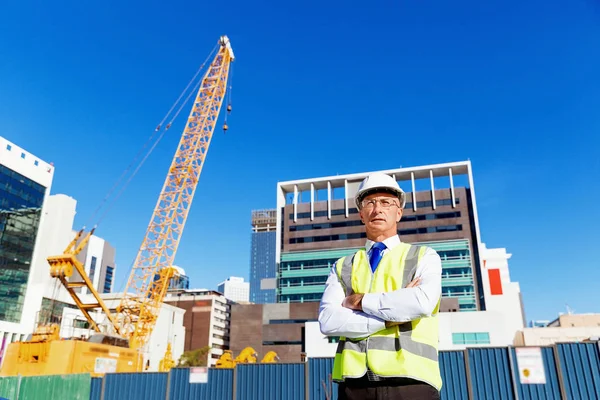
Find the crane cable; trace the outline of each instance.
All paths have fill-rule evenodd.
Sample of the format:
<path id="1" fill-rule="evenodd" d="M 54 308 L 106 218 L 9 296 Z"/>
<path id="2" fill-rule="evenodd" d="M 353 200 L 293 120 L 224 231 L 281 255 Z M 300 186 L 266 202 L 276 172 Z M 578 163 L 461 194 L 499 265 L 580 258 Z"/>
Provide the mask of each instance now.
<path id="1" fill-rule="evenodd" d="M 197 78 L 200 73 L 204 68 L 220 45 L 218 43 L 209 54 L 205 61 L 201 65 L 182 92 L 161 121 L 151 136 L 138 153 L 137 158 L 141 152 L 148 144 L 151 138 L 162 128 L 162 131 L 157 140 L 148 151 L 140 163 L 116 196 L 111 202 L 108 208 L 102 215 L 96 224 L 96 226 L 100 224 L 127 187 L 138 171 L 175 120 L 186 105 L 193 94 L 196 93 L 203 79 L 197 81 L 187 95 L 184 101 L 180 102 L 182 98 L 189 89 L 191 85 Z M 179 102 L 179 107 L 168 123 L 163 129 L 163 124 L 172 113 Z M 127 282 L 122 280 L 119 292 L 123 290 Z M 119 180 L 123 178 L 127 171 L 133 165 L 134 159 L 123 174 Z M 131 262 L 128 270 L 132 269 L 135 262 L 135 258 Z M 111 190 L 111 194 L 114 190 L 114 186 Z"/>
<path id="2" fill-rule="evenodd" d="M 187 92 L 192 82 L 195 81 L 199 73 L 203 70 L 206 63 L 211 59 L 213 54 L 220 46 L 218 43 L 212 50 L 209 54 L 205 61 L 204 61 L 190 81 L 188 83 L 186 87 L 181 93 L 175 102 L 171 107 L 163 119 L 156 128 L 155 131 L 158 131 L 164 123 L 175 107 L 179 102 L 183 96 L 185 92 Z M 166 129 L 168 130 L 174 120 L 177 116 L 181 110 L 181 106 L 179 110 L 176 114 L 167 125 Z M 185 104 L 189 98 L 189 94 L 188 97 L 184 103 Z M 194 90 L 191 91 L 194 92 Z"/>
<path id="3" fill-rule="evenodd" d="M 231 63 L 230 66 L 228 81 L 226 84 L 226 92 L 227 102 L 226 111 L 227 111 L 224 116 L 224 123 L 226 127 L 227 125 L 228 114 L 231 112 L 232 96 L 233 72 L 234 64 L 234 63 Z"/>
<path id="4" fill-rule="evenodd" d="M 114 192 L 134 165 L 142 153 L 152 141 L 157 133 L 161 132 L 143 158 L 138 164 L 134 171 L 121 188 L 115 198 L 109 201 L 109 207 L 94 225 L 96 228 L 104 218 L 108 212 L 127 187 L 147 159 L 153 151 L 165 134 L 197 88 L 200 84 L 201 80 L 195 83 L 193 90 L 189 92 L 184 102 L 181 104 L 181 99 L 188 91 L 193 82 L 196 81 L 198 76 L 214 53 L 221 46 L 217 44 L 206 59 L 197 70 L 177 99 L 149 137 L 137 153 L 133 159 L 121 174 L 90 217 L 84 227 L 89 224 L 106 204 Z M 179 103 L 179 108 L 163 130 L 163 123 L 169 118 Z"/>

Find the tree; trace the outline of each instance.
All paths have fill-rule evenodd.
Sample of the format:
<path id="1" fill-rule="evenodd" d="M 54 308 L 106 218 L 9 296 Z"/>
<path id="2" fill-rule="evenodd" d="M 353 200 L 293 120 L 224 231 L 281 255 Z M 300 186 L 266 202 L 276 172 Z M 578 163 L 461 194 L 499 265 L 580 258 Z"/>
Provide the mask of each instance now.
<path id="1" fill-rule="evenodd" d="M 207 360 L 210 347 L 206 346 L 199 349 L 192 350 L 184 352 L 181 356 L 179 360 L 178 366 L 183 367 L 188 367 L 207 366 Z"/>

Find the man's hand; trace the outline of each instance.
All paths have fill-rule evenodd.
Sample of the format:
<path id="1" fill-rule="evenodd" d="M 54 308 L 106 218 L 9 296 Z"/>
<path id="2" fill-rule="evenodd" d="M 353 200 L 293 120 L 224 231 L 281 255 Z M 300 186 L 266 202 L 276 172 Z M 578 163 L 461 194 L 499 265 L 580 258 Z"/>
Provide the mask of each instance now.
<path id="1" fill-rule="evenodd" d="M 418 277 L 416 278 L 408 284 L 406 288 L 410 288 L 415 287 L 419 285 L 421 281 L 421 279 L 422 278 Z"/>
<path id="2" fill-rule="evenodd" d="M 342 305 L 343 307 L 348 308 L 354 310 L 362 311 L 362 300 L 364 295 L 362 294 L 353 294 L 348 296 L 343 300 Z"/>
<path id="3" fill-rule="evenodd" d="M 362 301 L 364 294 L 353 294 L 348 296 L 343 300 L 342 305 L 343 307 L 348 308 L 353 310 L 362 311 Z M 406 288 L 411 288 L 419 285 L 421 281 L 421 278 L 416 278 L 408 284 Z M 396 322 L 392 322 L 386 321 L 386 327 L 389 327 L 388 323 L 393 324 L 389 326 L 398 325 L 402 323 Z"/>
<path id="4" fill-rule="evenodd" d="M 421 280 L 419 277 L 417 277 L 406 286 L 406 288 L 410 288 L 418 286 L 420 284 Z M 410 321 L 406 322 L 399 322 L 385 321 L 385 327 L 388 328 L 406 323 L 410 323 Z"/>

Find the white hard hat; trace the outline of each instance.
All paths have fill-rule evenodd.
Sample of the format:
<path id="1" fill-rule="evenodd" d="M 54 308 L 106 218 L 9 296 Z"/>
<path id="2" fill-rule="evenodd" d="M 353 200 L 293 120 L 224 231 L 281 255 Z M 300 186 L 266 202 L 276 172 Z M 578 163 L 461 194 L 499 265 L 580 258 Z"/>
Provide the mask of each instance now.
<path id="1" fill-rule="evenodd" d="M 386 192 L 397 196 L 400 201 L 401 208 L 404 208 L 405 204 L 405 194 L 396 181 L 389 175 L 379 172 L 375 172 L 366 177 L 360 184 L 355 197 L 355 203 L 358 209 L 360 209 L 360 204 L 365 197 L 373 193 Z"/>

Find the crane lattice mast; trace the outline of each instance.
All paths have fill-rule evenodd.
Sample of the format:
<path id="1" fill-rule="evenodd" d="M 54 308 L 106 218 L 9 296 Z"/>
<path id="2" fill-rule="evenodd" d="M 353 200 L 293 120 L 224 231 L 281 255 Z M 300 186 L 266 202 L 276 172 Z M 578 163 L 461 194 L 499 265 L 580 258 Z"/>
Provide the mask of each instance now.
<path id="1" fill-rule="evenodd" d="M 100 332 L 100 328 L 91 315 L 92 310 L 106 315 L 110 331 L 129 339 L 130 348 L 141 350 L 145 347 L 153 330 L 171 278 L 175 273 L 173 263 L 215 127 L 226 94 L 231 62 L 235 59 L 228 37 L 224 36 L 219 39 L 218 51 L 200 83 L 198 92 L 154 211 L 136 258 L 124 293 L 115 313 L 111 312 L 87 275 L 84 266 L 76 257 L 87 244 L 95 229 L 85 234 L 82 229 L 68 246 L 62 255 L 48 257 L 51 276 L 58 278 L 71 296 L 94 330 Z M 85 302 L 78 288 L 86 288 L 93 298 L 92 302 Z"/>
<path id="2" fill-rule="evenodd" d="M 211 140 L 216 123 L 226 94 L 230 65 L 235 58 L 228 37 L 224 36 L 220 40 L 220 47 L 203 78 L 191 111 L 144 238 L 133 266 L 124 295 L 117 309 L 119 320 L 119 331 L 130 339 L 131 348 L 141 348 L 145 346 L 154 327 L 168 287 L 168 281 L 173 275 L 172 266 Z"/>

